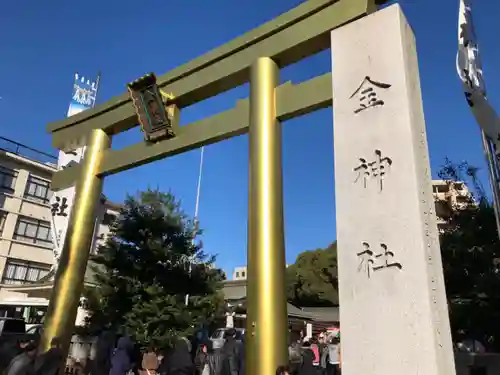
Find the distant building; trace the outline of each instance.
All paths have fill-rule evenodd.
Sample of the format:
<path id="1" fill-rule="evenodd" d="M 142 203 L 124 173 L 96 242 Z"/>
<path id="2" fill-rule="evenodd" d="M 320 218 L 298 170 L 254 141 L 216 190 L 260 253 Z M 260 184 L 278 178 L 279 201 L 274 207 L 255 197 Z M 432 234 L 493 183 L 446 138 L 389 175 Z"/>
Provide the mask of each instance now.
<path id="1" fill-rule="evenodd" d="M 223 282 L 223 292 L 226 305 L 226 316 L 231 316 L 232 325 L 237 328 L 241 328 L 245 327 L 246 317 L 247 301 L 246 303 L 247 285 L 246 280 L 227 280 Z M 303 327 L 305 323 L 313 321 L 316 316 L 314 314 L 306 312 L 299 308 L 287 302 L 287 312 L 289 325 L 294 324 Z"/>
<path id="2" fill-rule="evenodd" d="M 441 232 L 446 228 L 447 220 L 455 209 L 463 207 L 472 203 L 471 193 L 464 182 L 456 182 L 441 180 L 433 180 L 432 183 L 433 193 L 435 200 L 435 206 L 439 232 Z"/>
<path id="3" fill-rule="evenodd" d="M 39 281 L 50 277 L 49 272 L 54 264 L 53 245 L 51 235 L 51 210 L 49 203 L 51 196 L 50 181 L 57 168 L 57 157 L 34 149 L 0 136 L 0 299 L 0 316 L 24 316 L 29 324 L 34 315 L 44 311 L 49 301 L 45 298 L 50 292 L 32 299 L 28 297 L 28 289 Z M 118 214 L 120 206 L 102 198 L 105 211 L 103 220 L 97 227 L 97 240 L 95 246 L 102 242 L 109 231 L 109 224 Z"/>
<path id="4" fill-rule="evenodd" d="M 246 280 L 248 276 L 247 271 L 247 266 L 239 266 L 234 268 L 232 274 L 232 279 L 230 280 Z M 286 267 L 290 266 L 287 263 Z"/>
<path id="5" fill-rule="evenodd" d="M 234 268 L 232 275 L 232 280 L 246 280 L 247 276 L 247 267 L 245 266 L 240 266 L 242 267 L 238 267 Z"/>

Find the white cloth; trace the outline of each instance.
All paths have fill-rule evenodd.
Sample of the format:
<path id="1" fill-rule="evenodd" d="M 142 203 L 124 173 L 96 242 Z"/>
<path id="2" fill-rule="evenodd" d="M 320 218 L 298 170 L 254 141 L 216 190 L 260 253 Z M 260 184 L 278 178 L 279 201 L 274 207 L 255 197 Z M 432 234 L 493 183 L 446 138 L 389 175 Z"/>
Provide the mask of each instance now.
<path id="1" fill-rule="evenodd" d="M 481 129 L 493 142 L 496 148 L 496 155 L 498 160 L 500 153 L 500 119 L 498 115 L 487 99 L 481 60 L 479 54 L 478 45 L 473 23 L 472 13 L 471 0 L 459 0 L 458 46 L 457 61 L 457 71 L 462 83 L 464 91 L 467 101 L 476 120 Z"/>

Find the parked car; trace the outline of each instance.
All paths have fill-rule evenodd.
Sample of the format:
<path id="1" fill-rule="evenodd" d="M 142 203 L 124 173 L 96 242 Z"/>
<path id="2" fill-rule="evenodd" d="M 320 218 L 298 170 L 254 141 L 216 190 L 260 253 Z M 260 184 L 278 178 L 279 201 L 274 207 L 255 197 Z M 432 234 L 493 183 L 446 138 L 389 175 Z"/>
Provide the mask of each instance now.
<path id="1" fill-rule="evenodd" d="M 222 348 L 225 342 L 225 337 L 224 339 L 225 332 L 230 328 L 220 328 L 215 331 L 210 338 L 212 342 L 213 348 L 216 349 Z M 236 337 L 234 338 L 238 341 L 241 341 L 242 337 L 245 333 L 245 329 L 243 328 L 235 328 L 236 333 Z"/>
<path id="2" fill-rule="evenodd" d="M 31 325 L 31 327 L 26 330 L 26 335 L 31 337 L 35 340 L 38 340 L 41 336 L 43 328 L 43 325 L 41 324 L 33 324 L 35 325 Z"/>
<path id="3" fill-rule="evenodd" d="M 0 341 L 16 335 L 16 339 L 20 335 L 24 335 L 26 332 L 26 325 L 24 319 L 9 318 L 1 317 L 0 320 Z"/>

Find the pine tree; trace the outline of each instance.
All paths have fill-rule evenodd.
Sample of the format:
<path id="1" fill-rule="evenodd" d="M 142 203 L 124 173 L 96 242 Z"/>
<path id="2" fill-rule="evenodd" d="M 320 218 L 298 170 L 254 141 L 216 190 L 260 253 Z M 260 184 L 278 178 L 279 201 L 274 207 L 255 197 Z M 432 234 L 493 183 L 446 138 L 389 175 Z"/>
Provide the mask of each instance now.
<path id="1" fill-rule="evenodd" d="M 88 314 L 86 329 L 94 333 L 106 329 L 127 334 L 137 343 L 143 347 L 168 348 L 177 336 L 189 336 L 198 328 L 209 323 L 222 311 L 223 299 L 221 288 L 224 275 L 222 271 L 214 267 L 215 256 L 209 257 L 202 251 L 202 243 L 195 244 L 194 240 L 201 232 L 194 221 L 188 218 L 173 195 L 155 190 L 147 190 L 134 197 L 128 196 L 120 213 L 111 230 L 105 245 L 100 248 L 97 256 L 93 259 L 96 287 L 86 290 Z M 186 293 L 190 296 L 188 306 L 184 305 Z"/>

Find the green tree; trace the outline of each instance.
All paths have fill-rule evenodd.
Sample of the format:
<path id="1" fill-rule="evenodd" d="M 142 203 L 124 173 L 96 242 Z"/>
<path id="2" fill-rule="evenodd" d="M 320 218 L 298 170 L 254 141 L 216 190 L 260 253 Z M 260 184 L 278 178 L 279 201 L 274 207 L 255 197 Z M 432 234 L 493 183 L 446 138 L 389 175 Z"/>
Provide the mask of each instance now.
<path id="1" fill-rule="evenodd" d="M 477 175 L 477 169 L 465 163 L 455 164 L 447 159 L 439 174 L 442 178 L 450 183 L 462 181 L 468 184 L 472 194 L 462 204 L 450 208 L 447 226 L 440 238 L 445 281 L 450 310 L 450 317 L 452 329 L 455 340 L 466 337 L 475 339 L 492 348 L 500 350 L 500 243 L 497 232 L 494 209 L 486 194 Z"/>
<path id="2" fill-rule="evenodd" d="M 325 249 L 321 249 L 306 251 L 298 255 L 294 264 L 290 265 L 287 269 L 287 297 L 290 302 L 295 305 L 300 306 L 318 307 L 323 306 L 338 306 L 338 300 L 337 256 L 337 246 L 335 241 Z"/>
<path id="3" fill-rule="evenodd" d="M 87 306 L 90 314 L 87 320 L 87 330 L 97 332 L 103 329 L 108 329 L 127 334 L 143 347 L 152 346 L 160 348 L 168 348 L 175 337 L 181 335 L 188 336 L 204 324 L 208 324 L 222 308 L 223 297 L 221 289 L 224 276 L 222 271 L 214 267 L 215 258 L 207 256 L 202 250 L 202 245 L 194 243 L 195 237 L 201 233 L 196 224 L 182 211 L 179 203 L 172 194 L 148 189 L 134 197 L 128 196 L 104 246 L 100 248 L 97 256 L 93 259 L 96 287 L 86 290 Z M 188 307 L 184 304 L 186 293 L 190 296 Z"/>

